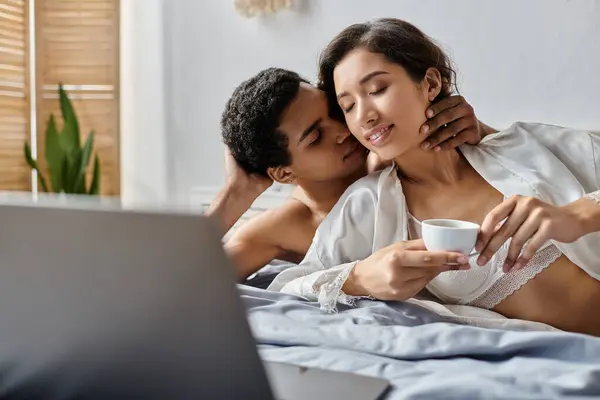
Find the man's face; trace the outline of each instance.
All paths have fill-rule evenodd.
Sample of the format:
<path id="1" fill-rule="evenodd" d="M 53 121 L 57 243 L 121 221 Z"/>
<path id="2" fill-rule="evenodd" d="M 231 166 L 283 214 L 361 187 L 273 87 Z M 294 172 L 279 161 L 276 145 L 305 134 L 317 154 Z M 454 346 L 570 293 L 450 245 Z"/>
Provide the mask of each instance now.
<path id="1" fill-rule="evenodd" d="M 309 84 L 302 83 L 297 96 L 282 114 L 279 130 L 283 131 L 288 138 L 288 149 L 291 155 L 292 163 L 288 168 L 296 177 L 298 183 L 305 181 L 316 181 L 321 182 L 349 177 L 365 166 L 367 151 L 350 133 L 345 124 L 330 118 L 327 100 L 325 93 Z"/>

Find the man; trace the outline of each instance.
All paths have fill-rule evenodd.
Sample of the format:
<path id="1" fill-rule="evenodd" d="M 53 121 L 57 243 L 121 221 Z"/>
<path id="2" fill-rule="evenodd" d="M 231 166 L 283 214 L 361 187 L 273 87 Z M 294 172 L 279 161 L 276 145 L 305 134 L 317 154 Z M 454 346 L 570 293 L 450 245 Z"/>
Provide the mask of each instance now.
<path id="1" fill-rule="evenodd" d="M 234 92 L 223 113 L 221 123 L 223 139 L 230 152 L 226 154 L 227 183 L 207 212 L 220 222 L 224 231 L 228 231 L 261 193 L 275 182 L 298 185 L 291 196 L 285 203 L 254 218 L 239 228 L 225 244 L 225 248 L 238 267 L 240 277 L 245 278 L 276 258 L 298 263 L 306 254 L 318 226 L 348 187 L 355 181 L 381 165 L 374 154 L 369 154 L 350 133 L 344 123 L 331 117 L 325 94 L 293 71 L 269 67 L 243 83 Z M 433 105 L 427 112 L 428 120 L 421 130 L 429 139 L 425 144 L 433 151 L 439 151 L 466 143 L 475 144 L 494 130 L 482 124 L 476 118 L 472 108 L 462 97 L 454 96 Z"/>

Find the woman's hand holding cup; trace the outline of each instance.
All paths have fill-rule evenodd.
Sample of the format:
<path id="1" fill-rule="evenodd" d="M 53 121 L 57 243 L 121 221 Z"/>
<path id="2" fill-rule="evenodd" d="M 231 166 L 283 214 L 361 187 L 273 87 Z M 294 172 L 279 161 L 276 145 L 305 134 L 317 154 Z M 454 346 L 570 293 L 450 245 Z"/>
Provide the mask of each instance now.
<path id="1" fill-rule="evenodd" d="M 435 252 L 427 251 L 423 240 L 412 240 L 399 242 L 379 250 L 366 259 L 357 263 L 352 270 L 342 289 L 347 295 L 362 296 L 370 296 L 382 300 L 405 300 L 414 296 L 424 289 L 426 285 L 440 273 L 452 270 L 462 270 L 469 269 L 468 257 L 459 252 L 439 251 Z"/>

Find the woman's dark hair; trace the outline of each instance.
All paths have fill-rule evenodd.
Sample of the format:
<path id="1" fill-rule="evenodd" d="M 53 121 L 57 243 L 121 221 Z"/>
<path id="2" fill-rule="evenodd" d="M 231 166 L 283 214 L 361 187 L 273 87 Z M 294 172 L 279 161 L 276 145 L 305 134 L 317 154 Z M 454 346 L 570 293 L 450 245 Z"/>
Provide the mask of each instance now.
<path id="1" fill-rule="evenodd" d="M 344 118 L 336 99 L 333 75 L 335 67 L 353 50 L 362 47 L 373 53 L 382 54 L 389 62 L 401 65 L 415 82 L 421 81 L 430 67 L 438 68 L 443 81 L 443 86 L 441 91 L 434 102 L 450 95 L 456 86 L 455 72 L 448 57 L 440 47 L 430 38 L 415 26 L 405 21 L 391 18 L 376 19 L 370 22 L 352 25 L 346 28 L 331 41 L 322 53 L 319 59 L 319 87 L 327 93 L 331 114 L 342 122 Z"/>

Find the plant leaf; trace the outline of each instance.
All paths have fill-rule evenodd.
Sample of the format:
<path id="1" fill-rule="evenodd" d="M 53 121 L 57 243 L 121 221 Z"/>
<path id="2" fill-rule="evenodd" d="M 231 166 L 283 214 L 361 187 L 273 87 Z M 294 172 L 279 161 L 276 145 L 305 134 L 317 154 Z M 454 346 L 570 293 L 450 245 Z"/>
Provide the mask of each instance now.
<path id="1" fill-rule="evenodd" d="M 100 165 L 98 155 L 96 154 L 94 159 L 93 174 L 92 181 L 90 186 L 89 193 L 91 195 L 97 195 L 99 194 L 100 186 L 100 175 L 101 177 L 100 169 Z"/>
<path id="2" fill-rule="evenodd" d="M 71 101 L 67 93 L 64 89 L 62 84 L 59 84 L 59 100 L 64 124 L 62 134 L 62 140 L 65 148 L 72 152 L 75 148 L 80 149 L 80 141 L 78 121 Z"/>
<path id="3" fill-rule="evenodd" d="M 75 131 L 75 127 L 71 121 L 65 121 L 63 127 L 61 134 L 59 136 L 60 138 L 60 142 L 65 154 L 70 154 L 79 149 L 79 135 Z"/>
<path id="4" fill-rule="evenodd" d="M 37 172 L 38 180 L 44 192 L 49 193 L 48 187 L 46 182 L 42 174 L 41 175 L 41 171 L 37 170 Z"/>
<path id="5" fill-rule="evenodd" d="M 85 186 L 83 189 L 78 187 L 78 183 L 77 181 L 82 159 L 82 150 L 76 148 L 67 159 L 67 172 L 66 176 L 67 178 L 69 191 L 66 193 L 72 193 L 76 194 L 81 193 L 85 193 Z"/>
<path id="6" fill-rule="evenodd" d="M 70 166 L 69 157 L 64 157 L 63 160 L 62 175 L 63 189 L 65 193 L 72 193 L 72 185 L 70 181 L 69 176 Z"/>
<path id="7" fill-rule="evenodd" d="M 86 187 L 85 183 L 86 173 L 93 147 L 94 137 L 94 131 L 91 131 L 85 142 L 85 143 L 81 152 L 81 159 L 75 185 L 75 190 L 79 193 L 85 193 Z"/>
<path id="8" fill-rule="evenodd" d="M 38 177 L 38 179 L 42 188 L 44 192 L 48 192 L 48 188 L 46 182 L 37 165 L 37 162 L 33 159 L 30 146 L 28 142 L 26 140 L 24 148 L 25 155 L 27 162 L 33 170 L 35 170 Z"/>
<path id="9" fill-rule="evenodd" d="M 38 170 L 37 162 L 33 159 L 30 146 L 28 142 L 26 141 L 25 140 L 24 149 L 25 157 L 27 162 L 32 169 L 37 170 Z"/>
<path id="10" fill-rule="evenodd" d="M 56 127 L 54 116 L 51 114 L 46 131 L 46 142 L 45 155 L 49 170 L 52 188 L 55 193 L 59 193 L 63 188 L 63 174 L 62 170 L 65 156 L 61 145 L 59 136 Z"/>

